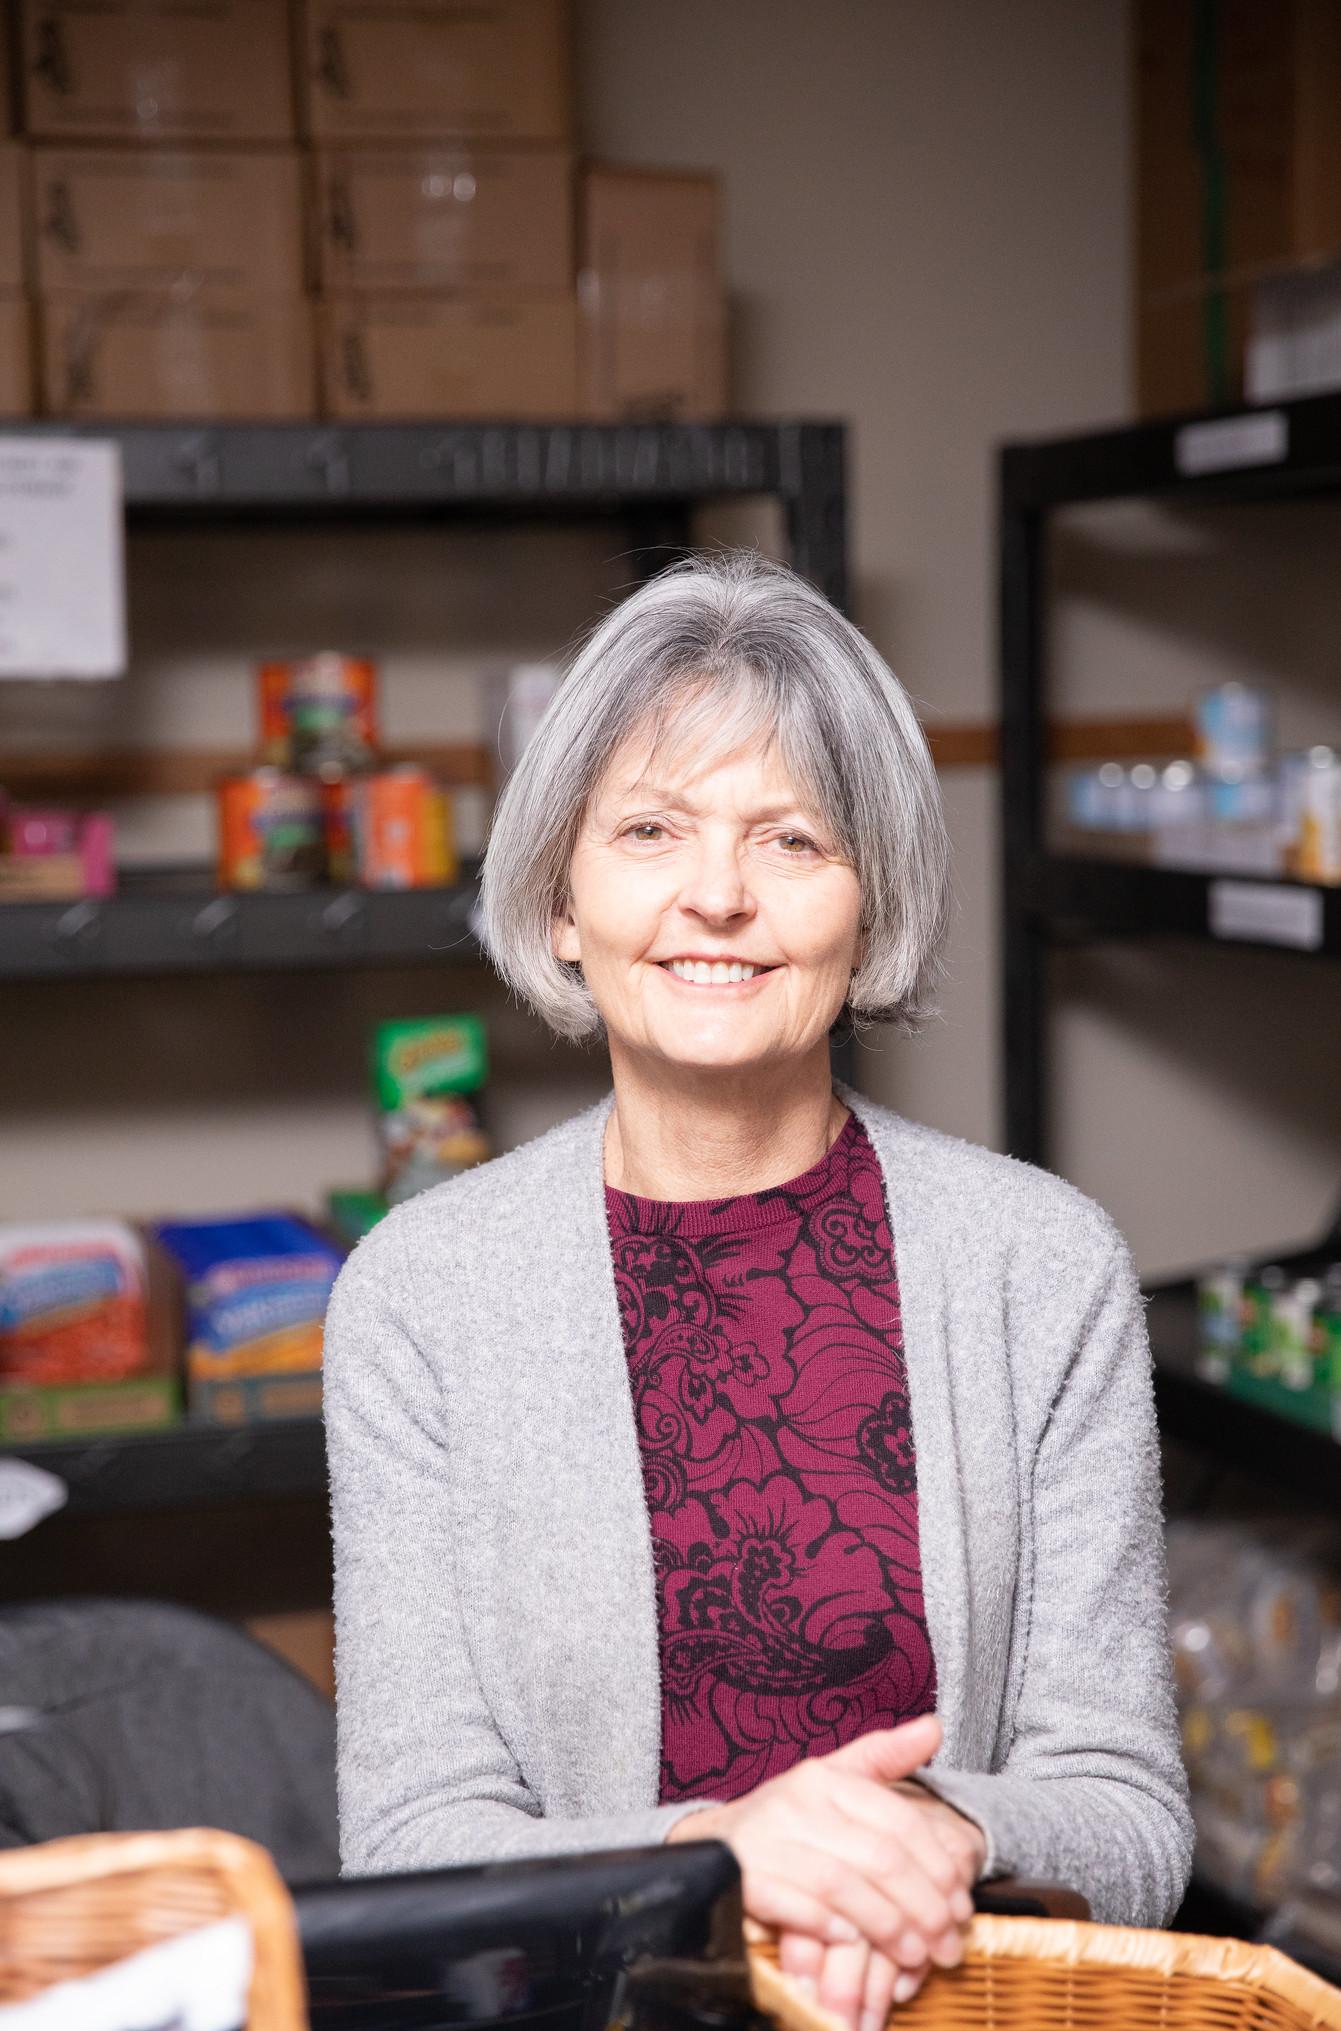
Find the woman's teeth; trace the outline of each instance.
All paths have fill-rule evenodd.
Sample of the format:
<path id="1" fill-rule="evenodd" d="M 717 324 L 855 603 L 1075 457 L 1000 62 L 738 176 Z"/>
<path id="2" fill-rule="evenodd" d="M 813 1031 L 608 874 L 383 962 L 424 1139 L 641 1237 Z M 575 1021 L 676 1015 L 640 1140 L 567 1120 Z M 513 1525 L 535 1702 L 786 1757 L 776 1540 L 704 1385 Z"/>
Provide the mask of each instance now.
<path id="1" fill-rule="evenodd" d="M 678 978 L 697 984 L 711 985 L 728 984 L 753 978 L 756 974 L 770 969 L 734 962 L 701 962 L 673 960 L 662 964 Z"/>

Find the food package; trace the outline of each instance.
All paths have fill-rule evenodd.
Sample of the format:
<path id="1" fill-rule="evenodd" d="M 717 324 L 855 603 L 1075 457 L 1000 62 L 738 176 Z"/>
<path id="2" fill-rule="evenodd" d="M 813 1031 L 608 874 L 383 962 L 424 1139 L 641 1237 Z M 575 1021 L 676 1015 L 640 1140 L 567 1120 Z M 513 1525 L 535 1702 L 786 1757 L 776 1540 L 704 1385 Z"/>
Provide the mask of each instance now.
<path id="1" fill-rule="evenodd" d="M 147 1264 L 143 1244 L 129 1224 L 113 1220 L 74 1220 L 0 1228 L 0 1384 L 36 1386 L 119 1381 L 144 1373 L 149 1363 Z"/>
<path id="2" fill-rule="evenodd" d="M 481 1113 L 479 1095 L 488 1075 L 484 1025 L 478 1015 L 462 1015 L 383 1022 L 373 1036 L 373 1064 L 386 1199 L 393 1205 L 488 1158 L 492 1150 Z"/>
<path id="3" fill-rule="evenodd" d="M 307 1221 L 283 1210 L 222 1218 L 158 1223 L 152 1231 L 179 1269 L 185 1285 L 187 1402 L 192 1413 L 238 1421 L 265 1409 L 266 1397 L 245 1385 L 278 1377 L 315 1376 L 320 1369 L 323 1320 L 330 1291 L 343 1260 L 341 1249 Z M 272 1411 L 316 1409 L 311 1390 L 271 1396 Z"/>

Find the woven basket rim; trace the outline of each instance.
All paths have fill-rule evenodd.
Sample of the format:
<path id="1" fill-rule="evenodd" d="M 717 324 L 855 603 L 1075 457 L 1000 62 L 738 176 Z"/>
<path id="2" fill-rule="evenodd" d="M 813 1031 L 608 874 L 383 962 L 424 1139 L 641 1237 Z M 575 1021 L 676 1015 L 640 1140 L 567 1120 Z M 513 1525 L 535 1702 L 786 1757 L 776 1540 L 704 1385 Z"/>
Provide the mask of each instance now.
<path id="1" fill-rule="evenodd" d="M 969 1925 L 966 1960 L 1031 1960 L 1040 1966 L 1190 1978 L 1267 1992 L 1294 2006 L 1325 2031 L 1341 2031 L 1341 1991 L 1275 1948 L 1234 1939 L 1061 1919 L 979 1915 Z M 784 1985 L 787 2014 L 793 2024 L 831 2031 L 831 2018 L 799 1993 L 777 1966 L 777 1939 L 762 1939 L 752 1926 L 746 1951 L 753 1971 L 759 1974 L 758 2000 L 765 2009 L 783 1999 L 778 1985 Z"/>
<path id="2" fill-rule="evenodd" d="M 198 1827 L 160 1831 L 66 1836 L 19 1849 L 7 1850 L 0 1858 L 0 1888 L 6 1896 L 19 1896 L 153 1870 L 168 1864 L 189 1869 L 198 1867 L 231 1879 L 253 1867 L 263 1879 L 274 1866 L 269 1852 L 254 1841 L 216 1829 Z"/>
<path id="3" fill-rule="evenodd" d="M 307 2024 L 306 1994 L 292 1901 L 269 1851 L 258 1843 L 219 1828 L 196 1828 L 71 1836 L 0 1854 L 0 1904 L 62 1896 L 100 1900 L 114 1910 L 118 1894 L 136 1895 L 135 1878 L 170 1882 L 173 1875 L 200 1874 L 223 1889 L 226 1904 L 250 1923 L 254 1954 L 248 2013 L 249 2031 L 298 2031 Z"/>

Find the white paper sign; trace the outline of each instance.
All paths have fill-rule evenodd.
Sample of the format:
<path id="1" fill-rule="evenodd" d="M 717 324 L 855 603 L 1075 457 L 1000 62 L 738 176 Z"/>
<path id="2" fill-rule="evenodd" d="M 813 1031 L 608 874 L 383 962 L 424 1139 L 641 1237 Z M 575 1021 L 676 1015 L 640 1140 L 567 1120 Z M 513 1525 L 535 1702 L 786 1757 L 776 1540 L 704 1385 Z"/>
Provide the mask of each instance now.
<path id="1" fill-rule="evenodd" d="M 124 673 L 127 658 L 124 582 L 122 489 L 120 451 L 116 443 L 0 434 L 0 678 L 110 678 Z"/>

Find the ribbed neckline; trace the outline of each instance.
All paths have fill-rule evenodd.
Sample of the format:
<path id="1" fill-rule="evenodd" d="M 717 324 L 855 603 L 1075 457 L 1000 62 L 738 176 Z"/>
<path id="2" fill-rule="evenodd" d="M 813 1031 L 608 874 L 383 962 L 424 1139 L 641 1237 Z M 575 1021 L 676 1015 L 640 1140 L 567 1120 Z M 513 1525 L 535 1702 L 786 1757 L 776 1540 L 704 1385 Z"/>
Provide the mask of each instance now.
<path id="1" fill-rule="evenodd" d="M 755 1230 L 793 1217 L 822 1199 L 834 1173 L 864 1134 L 857 1113 L 853 1110 L 826 1153 L 808 1171 L 764 1191 L 704 1200 L 676 1201 L 643 1197 L 605 1184 L 607 1212 L 619 1208 L 634 1229 L 641 1231 L 670 1231 L 690 1237 Z"/>

